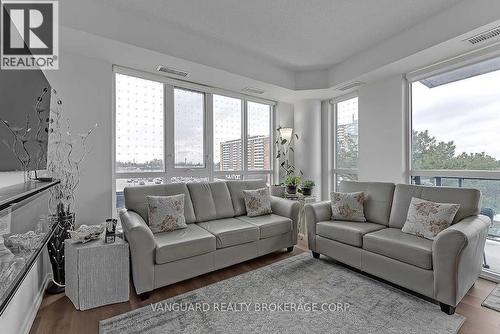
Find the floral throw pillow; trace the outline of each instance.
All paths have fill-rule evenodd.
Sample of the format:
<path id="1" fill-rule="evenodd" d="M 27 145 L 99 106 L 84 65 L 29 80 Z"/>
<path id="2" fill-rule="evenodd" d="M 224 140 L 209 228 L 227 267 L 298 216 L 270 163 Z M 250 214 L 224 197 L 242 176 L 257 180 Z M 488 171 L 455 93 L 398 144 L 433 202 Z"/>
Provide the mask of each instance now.
<path id="1" fill-rule="evenodd" d="M 460 206 L 459 204 L 437 203 L 413 197 L 411 200 L 406 221 L 402 229 L 402 232 L 433 240 L 436 235 L 451 225 L 456 214 Z"/>
<path id="2" fill-rule="evenodd" d="M 148 225 L 153 233 L 168 232 L 187 227 L 184 214 L 184 194 L 178 194 L 180 195 L 166 196 L 148 196 L 146 197 L 148 205 Z"/>
<path id="3" fill-rule="evenodd" d="M 332 219 L 335 220 L 356 221 L 361 222 L 366 222 L 366 219 L 364 215 L 364 206 L 363 206 L 365 197 L 363 192 L 346 193 L 332 192 L 331 197 Z"/>
<path id="4" fill-rule="evenodd" d="M 247 214 L 247 216 L 252 217 L 268 214 L 272 213 L 271 207 L 271 203 L 269 190 L 266 186 L 266 188 L 262 188 L 254 190 L 243 190 L 244 197 Z"/>

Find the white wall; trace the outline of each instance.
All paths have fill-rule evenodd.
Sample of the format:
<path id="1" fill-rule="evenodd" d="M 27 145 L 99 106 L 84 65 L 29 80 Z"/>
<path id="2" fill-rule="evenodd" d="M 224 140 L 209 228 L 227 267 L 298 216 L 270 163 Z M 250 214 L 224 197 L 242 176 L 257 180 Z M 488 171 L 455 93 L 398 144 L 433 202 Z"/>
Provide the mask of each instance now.
<path id="1" fill-rule="evenodd" d="M 405 182 L 405 131 L 404 84 L 402 76 L 394 76 L 360 88 L 358 93 L 359 99 L 358 105 L 359 111 L 359 173 L 358 177 L 360 181 L 385 181 L 399 183 Z"/>
<path id="2" fill-rule="evenodd" d="M 321 197 L 321 182 L 322 178 L 321 167 L 322 156 L 321 151 L 321 100 L 304 100 L 294 105 L 294 131 L 299 135 L 299 139 L 295 145 L 295 164 L 296 168 L 302 170 L 303 174 L 302 179 L 305 180 L 311 179 L 317 184 L 312 193 L 319 198 Z"/>
<path id="3" fill-rule="evenodd" d="M 69 120 L 73 133 L 85 133 L 97 123 L 98 127 L 91 136 L 88 141 L 90 152 L 82 164 L 81 169 L 81 181 L 76 193 L 76 200 L 77 224 L 97 224 L 112 216 L 112 85 L 112 64 L 105 61 L 61 51 L 60 58 L 60 69 L 55 71 L 47 71 L 46 75 L 52 87 L 57 90 L 58 97 L 63 101 L 63 111 Z"/>

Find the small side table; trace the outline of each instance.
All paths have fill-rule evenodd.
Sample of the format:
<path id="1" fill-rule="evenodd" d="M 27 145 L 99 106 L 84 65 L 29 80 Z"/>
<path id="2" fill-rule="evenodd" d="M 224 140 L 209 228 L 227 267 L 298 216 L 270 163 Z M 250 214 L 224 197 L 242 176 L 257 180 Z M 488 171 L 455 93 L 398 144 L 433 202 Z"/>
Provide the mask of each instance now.
<path id="1" fill-rule="evenodd" d="M 103 239 L 100 239 L 82 244 L 69 239 L 65 241 L 65 274 L 66 284 L 65 293 L 78 310 L 84 310 L 110 304 L 129 301 L 129 244 L 122 239 L 117 237 L 115 243 L 106 244 Z"/>

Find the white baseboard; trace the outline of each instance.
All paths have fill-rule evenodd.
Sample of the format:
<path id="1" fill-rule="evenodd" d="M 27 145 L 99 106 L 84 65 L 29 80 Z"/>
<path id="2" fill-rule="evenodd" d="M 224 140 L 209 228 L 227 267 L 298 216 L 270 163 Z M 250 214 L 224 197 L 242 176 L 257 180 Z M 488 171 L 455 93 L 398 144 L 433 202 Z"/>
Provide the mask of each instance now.
<path id="1" fill-rule="evenodd" d="M 48 273 L 45 277 L 43 282 L 42 287 L 39 291 L 33 303 L 31 308 L 29 309 L 27 313 L 23 324 L 20 333 L 29 334 L 30 331 L 36 317 L 38 311 L 42 302 L 44 294 L 46 290 L 52 279 L 52 273 Z"/>

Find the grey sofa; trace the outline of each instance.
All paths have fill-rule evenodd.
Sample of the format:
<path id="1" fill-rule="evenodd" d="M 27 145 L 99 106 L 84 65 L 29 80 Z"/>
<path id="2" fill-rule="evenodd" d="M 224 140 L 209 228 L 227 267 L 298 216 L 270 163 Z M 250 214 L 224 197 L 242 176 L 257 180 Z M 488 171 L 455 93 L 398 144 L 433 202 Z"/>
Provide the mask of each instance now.
<path id="1" fill-rule="evenodd" d="M 345 181 L 340 184 L 340 192 L 364 191 L 366 198 L 364 205 L 366 222 L 332 221 L 330 201 L 306 205 L 305 210 L 309 247 L 316 259 L 323 254 L 355 268 L 416 292 L 440 302 L 441 309 L 448 314 L 453 314 L 456 306 L 475 282 L 480 274 L 483 250 L 490 221 L 487 217 L 479 215 L 480 209 L 480 192 L 474 189 L 418 186 L 402 184 Z M 461 204 L 451 226 L 438 234 L 433 241 L 401 232 L 405 222 L 409 205 L 412 197 L 422 198 L 430 201 Z"/>
<path id="2" fill-rule="evenodd" d="M 297 226 L 300 204 L 277 197 L 271 197 L 272 214 L 256 217 L 247 217 L 242 190 L 266 187 L 265 181 L 228 181 L 224 182 L 155 185 L 124 188 L 125 209 L 121 210 L 120 215 L 125 237 L 130 245 L 132 277 L 136 291 L 143 299 L 148 296 L 148 292 L 158 288 L 282 249 L 292 250 L 297 241 Z M 175 231 L 153 234 L 147 225 L 148 213 L 146 195 L 166 196 L 185 193 L 185 217 L 189 227 Z"/>

